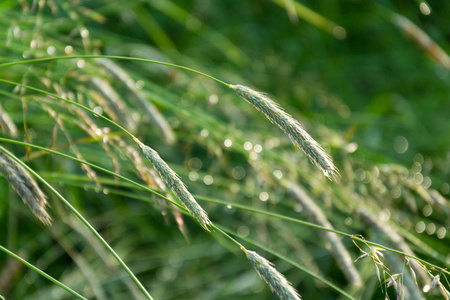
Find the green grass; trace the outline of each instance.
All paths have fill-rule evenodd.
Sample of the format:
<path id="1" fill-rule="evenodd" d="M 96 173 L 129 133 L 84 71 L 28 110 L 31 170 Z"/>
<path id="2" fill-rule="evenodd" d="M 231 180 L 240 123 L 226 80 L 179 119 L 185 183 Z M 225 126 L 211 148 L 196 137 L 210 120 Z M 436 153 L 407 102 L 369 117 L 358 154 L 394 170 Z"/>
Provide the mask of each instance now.
<path id="1" fill-rule="evenodd" d="M 304 299 L 448 299 L 449 279 L 450 143 L 447 57 L 450 9 L 439 2 L 427 2 L 431 15 L 422 2 L 385 1 L 381 3 L 338 1 L 228 1 L 224 2 L 172 1 L 92 1 L 68 2 L 4 0 L 0 5 L 0 70 L 0 147 L 27 169 L 48 197 L 53 224 L 47 227 L 39 223 L 5 179 L 0 176 L 0 298 L 11 299 L 202 299 L 276 299 L 285 292 L 275 282 L 284 276 Z M 263 92 L 294 117 L 332 158 L 341 176 L 331 182 L 279 128 L 229 88 L 240 84 Z M 181 180 L 211 220 L 210 231 L 205 231 L 168 186 L 169 180 L 164 186 L 139 147 L 142 143 L 154 149 Z M 275 270 L 255 263 L 255 270 L 243 254 L 254 251 L 274 264 Z M 349 268 L 355 269 L 363 284 L 354 286 L 345 275 Z M 419 38 L 429 38 L 436 43 L 426 48 Z M 277 292 L 273 293 L 256 271 L 270 273 L 262 276 Z M 343 266 L 341 259 L 345 255 L 356 261 Z M 305 194 L 292 194 L 298 186 Z"/>

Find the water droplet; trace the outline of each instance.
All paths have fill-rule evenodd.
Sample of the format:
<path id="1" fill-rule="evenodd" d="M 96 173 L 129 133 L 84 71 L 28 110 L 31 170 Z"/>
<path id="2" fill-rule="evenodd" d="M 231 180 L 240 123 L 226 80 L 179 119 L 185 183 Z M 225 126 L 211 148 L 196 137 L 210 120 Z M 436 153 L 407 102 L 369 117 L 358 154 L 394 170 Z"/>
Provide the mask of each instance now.
<path id="1" fill-rule="evenodd" d="M 264 202 L 268 200 L 269 198 L 269 194 L 266 192 L 261 192 L 259 195 L 259 199 Z"/>
<path id="2" fill-rule="evenodd" d="M 250 229 L 246 226 L 240 226 L 237 231 L 237 232 L 239 236 L 244 238 L 248 236 L 250 231 Z"/>
<path id="3" fill-rule="evenodd" d="M 430 223 L 426 226 L 426 230 L 427 234 L 431 235 L 435 233 L 434 232 L 436 231 L 436 225 L 434 223 Z"/>
<path id="4" fill-rule="evenodd" d="M 250 151 L 253 147 L 252 143 L 248 141 L 244 143 L 244 149 L 248 151 Z"/>
<path id="5" fill-rule="evenodd" d="M 73 47 L 69 45 L 65 47 L 64 52 L 68 55 L 72 54 L 73 50 Z"/>
<path id="6" fill-rule="evenodd" d="M 199 177 L 198 173 L 196 171 L 193 171 L 189 172 L 188 176 L 191 181 L 197 181 Z"/>
<path id="7" fill-rule="evenodd" d="M 446 231 L 447 231 L 445 227 L 441 227 L 437 230 L 437 234 L 436 232 L 438 238 L 441 239 L 443 239 L 446 235 Z"/>
<path id="8" fill-rule="evenodd" d="M 203 181 L 206 185 L 210 185 L 214 182 L 214 178 L 210 175 L 206 175 L 203 179 Z"/>
<path id="9" fill-rule="evenodd" d="M 209 131 L 206 129 L 202 129 L 200 133 L 200 136 L 204 138 L 205 138 L 209 135 Z"/>
<path id="10" fill-rule="evenodd" d="M 233 178 L 237 180 L 241 180 L 245 177 L 246 173 L 245 169 L 241 166 L 237 166 L 232 169 L 232 174 Z"/>
<path id="11" fill-rule="evenodd" d="M 402 154 L 406 152 L 408 148 L 408 142 L 406 138 L 402 136 L 397 136 L 394 141 L 394 149 L 397 153 Z"/>
<path id="12" fill-rule="evenodd" d="M 283 172 L 280 170 L 275 170 L 273 173 L 273 174 L 277 179 L 281 179 L 283 176 Z"/>
<path id="13" fill-rule="evenodd" d="M 214 105 L 218 103 L 218 99 L 219 100 L 217 95 L 215 94 L 211 94 L 209 97 L 208 102 L 210 105 Z"/>
<path id="14" fill-rule="evenodd" d="M 142 80 L 138 80 L 135 85 L 136 89 L 140 89 L 139 90 L 143 88 L 144 86 L 144 82 Z"/>
<path id="15" fill-rule="evenodd" d="M 82 67 L 83 69 L 85 65 L 85 61 L 83 59 L 79 59 L 76 64 L 77 64 L 77 67 L 81 69 Z"/>
<path id="16" fill-rule="evenodd" d="M 192 158 L 188 160 L 188 166 L 191 170 L 196 171 L 200 170 L 202 166 L 202 162 L 199 158 L 195 157 Z"/>
<path id="17" fill-rule="evenodd" d="M 423 214 L 425 217 L 429 217 L 432 214 L 433 210 L 431 206 L 429 205 L 425 205 L 423 209 L 422 210 Z"/>
<path id="18" fill-rule="evenodd" d="M 83 28 L 80 33 L 81 37 L 84 38 L 88 38 L 89 36 L 89 31 L 85 28 Z"/>
<path id="19" fill-rule="evenodd" d="M 224 142 L 224 146 L 227 147 L 227 148 L 232 146 L 232 141 L 230 139 L 226 139 Z"/>
<path id="20" fill-rule="evenodd" d="M 418 221 L 420 222 L 417 222 L 416 226 L 415 230 L 416 228 L 416 232 L 421 233 L 423 233 L 425 230 L 425 223 L 422 221 Z"/>
<path id="21" fill-rule="evenodd" d="M 421 2 L 419 6 L 420 12 L 425 15 L 430 15 L 431 11 L 431 10 L 427 3 L 423 2 Z"/>
<path id="22" fill-rule="evenodd" d="M 229 204 L 225 207 L 227 207 L 227 209 L 232 209 L 232 205 Z"/>
<path id="23" fill-rule="evenodd" d="M 96 106 L 93 110 L 95 114 L 100 115 L 102 115 L 103 111 L 103 110 L 100 106 Z"/>
<path id="24" fill-rule="evenodd" d="M 56 52 L 56 48 L 53 46 L 49 46 L 47 49 L 47 53 L 50 55 L 54 55 Z"/>

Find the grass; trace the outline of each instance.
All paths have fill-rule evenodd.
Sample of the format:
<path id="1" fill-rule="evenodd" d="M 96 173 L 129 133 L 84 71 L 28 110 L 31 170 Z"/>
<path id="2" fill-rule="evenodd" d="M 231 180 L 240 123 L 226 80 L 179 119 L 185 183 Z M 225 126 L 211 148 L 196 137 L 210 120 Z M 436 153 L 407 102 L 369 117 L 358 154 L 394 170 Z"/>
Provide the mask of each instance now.
<path id="1" fill-rule="evenodd" d="M 311 4 L 294 1 L 238 2 L 197 5 L 195 1 L 151 1 L 57 3 L 2 1 L 0 31 L 5 42 L 0 47 L 0 122 L 2 151 L 35 179 L 47 198 L 53 223 L 45 228 L 21 202 L 8 180 L 0 178 L 0 223 L 6 234 L 0 236 L 0 295 L 6 299 L 93 299 L 278 299 L 366 299 L 449 299 L 448 265 L 449 166 L 447 57 L 448 21 L 438 3 L 399 5 L 393 1 L 382 5 L 338 2 L 326 6 L 320 1 Z M 341 176 L 330 182 L 325 175 L 337 173 Z M 269 94 L 253 91 L 249 85 Z M 290 142 L 298 143 L 304 154 Z"/>

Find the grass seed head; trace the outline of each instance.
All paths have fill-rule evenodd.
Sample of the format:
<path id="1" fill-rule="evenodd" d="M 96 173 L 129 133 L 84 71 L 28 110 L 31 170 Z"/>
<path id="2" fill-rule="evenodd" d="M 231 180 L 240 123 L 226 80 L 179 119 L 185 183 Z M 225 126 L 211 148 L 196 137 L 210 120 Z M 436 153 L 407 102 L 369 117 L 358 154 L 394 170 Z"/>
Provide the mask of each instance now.
<path id="1" fill-rule="evenodd" d="M 293 118 L 287 113 L 276 103 L 263 94 L 245 86 L 239 85 L 231 85 L 231 88 L 233 88 L 239 96 L 254 106 L 258 110 L 264 114 L 269 120 L 277 125 L 285 134 L 289 136 L 293 143 L 299 146 L 304 152 L 323 172 L 328 178 L 332 179 L 339 174 L 338 170 L 334 164 L 331 158 L 315 140 L 306 132 L 298 121 Z"/>
<path id="2" fill-rule="evenodd" d="M 48 205 L 45 194 L 42 192 L 37 183 L 24 168 L 2 151 L 0 149 L 0 171 L 13 188 L 20 196 L 25 204 L 30 208 L 33 213 L 40 221 L 46 225 L 50 225 L 52 220 L 45 207 Z"/>
<path id="3" fill-rule="evenodd" d="M 270 289 L 274 292 L 283 300 L 300 300 L 301 298 L 295 289 L 291 285 L 284 276 L 273 267 L 273 264 L 255 252 L 243 249 L 249 261 L 253 266 L 261 278 L 269 285 Z"/>
<path id="4" fill-rule="evenodd" d="M 144 156 L 151 161 L 155 169 L 159 175 L 166 185 L 170 187 L 172 191 L 176 196 L 184 205 L 188 210 L 197 220 L 201 224 L 204 229 L 209 230 L 208 228 L 211 224 L 207 214 L 201 206 L 197 202 L 176 173 L 175 173 L 159 155 L 156 151 L 149 147 L 141 143 L 139 143 L 142 149 Z"/>

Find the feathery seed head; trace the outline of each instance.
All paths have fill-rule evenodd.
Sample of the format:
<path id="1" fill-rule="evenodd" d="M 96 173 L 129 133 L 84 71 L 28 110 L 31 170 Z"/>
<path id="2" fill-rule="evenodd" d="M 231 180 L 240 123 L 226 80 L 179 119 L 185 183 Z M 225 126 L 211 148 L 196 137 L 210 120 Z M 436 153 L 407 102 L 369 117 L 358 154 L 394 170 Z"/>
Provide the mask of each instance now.
<path id="1" fill-rule="evenodd" d="M 241 247 L 250 263 L 251 263 L 261 278 L 269 285 L 270 289 L 274 292 L 283 300 L 300 300 L 301 298 L 295 289 L 291 285 L 283 275 L 276 270 L 273 266 L 273 264 L 255 252 L 246 249 Z"/>
<path id="2" fill-rule="evenodd" d="M 52 220 L 45 207 L 48 205 L 45 194 L 41 190 L 34 179 L 30 175 L 27 170 L 20 165 L 6 154 L 0 150 L 0 171 L 13 188 L 20 196 L 25 204 L 30 208 L 33 213 L 40 221 L 46 225 L 50 225 Z"/>
<path id="3" fill-rule="evenodd" d="M 211 223 L 207 214 L 203 209 L 197 202 L 176 173 L 175 173 L 159 155 L 156 151 L 140 142 L 139 140 L 135 139 L 137 141 L 141 148 L 145 157 L 150 160 L 154 168 L 157 172 L 166 185 L 168 185 L 176 196 L 184 205 L 188 210 L 197 220 L 201 224 L 204 229 L 209 231 L 209 227 Z"/>
<path id="4" fill-rule="evenodd" d="M 332 179 L 339 173 L 331 158 L 323 149 L 302 127 L 300 123 L 293 118 L 287 113 L 276 103 L 263 94 L 247 87 L 242 85 L 230 85 L 231 88 L 235 90 L 238 95 L 252 105 L 266 116 L 269 120 L 277 125 L 285 134 L 289 136 L 292 142 L 301 148 L 308 157 L 322 170 L 326 177 Z"/>

